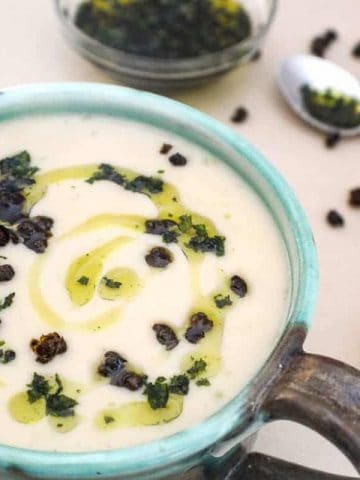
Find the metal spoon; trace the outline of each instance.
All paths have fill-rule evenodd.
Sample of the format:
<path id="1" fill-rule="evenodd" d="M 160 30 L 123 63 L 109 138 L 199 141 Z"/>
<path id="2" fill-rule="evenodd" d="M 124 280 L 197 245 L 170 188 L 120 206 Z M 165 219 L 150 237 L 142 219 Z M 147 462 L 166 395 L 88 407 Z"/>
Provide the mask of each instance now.
<path id="1" fill-rule="evenodd" d="M 344 95 L 355 98 L 360 101 L 360 83 L 353 75 L 337 65 L 327 60 L 311 55 L 298 55 L 287 58 L 280 66 L 277 76 L 277 82 L 281 92 L 289 105 L 303 120 L 309 123 L 316 128 L 329 133 L 337 132 L 344 136 L 352 136 L 360 134 L 360 126 L 351 128 L 340 128 L 323 123 L 312 116 L 308 113 L 303 104 L 301 92 L 301 87 L 307 84 L 312 88 L 320 91 L 324 91 L 329 88 Z"/>

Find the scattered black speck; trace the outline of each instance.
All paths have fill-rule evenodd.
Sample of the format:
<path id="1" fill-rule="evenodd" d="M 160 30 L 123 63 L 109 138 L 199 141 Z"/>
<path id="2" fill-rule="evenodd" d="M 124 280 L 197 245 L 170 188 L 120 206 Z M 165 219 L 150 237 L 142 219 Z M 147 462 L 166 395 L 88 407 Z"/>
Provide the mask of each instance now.
<path id="1" fill-rule="evenodd" d="M 327 221 L 331 226 L 336 227 L 340 227 L 344 226 L 344 220 L 343 216 L 339 214 L 336 210 L 330 210 L 327 215 Z"/>
<path id="2" fill-rule="evenodd" d="M 150 266 L 156 268 L 166 268 L 169 264 L 173 262 L 173 257 L 170 251 L 163 247 L 154 247 L 145 257 L 146 263 Z"/>
<path id="3" fill-rule="evenodd" d="M 262 51 L 260 50 L 256 50 L 254 54 L 252 56 L 250 60 L 254 62 L 259 60 L 262 56 Z"/>
<path id="4" fill-rule="evenodd" d="M 89 283 L 89 277 L 85 276 L 81 276 L 77 281 L 80 285 L 87 286 Z"/>
<path id="5" fill-rule="evenodd" d="M 326 51 L 329 47 L 338 37 L 338 33 L 333 29 L 329 29 L 323 34 L 318 36 L 313 39 L 310 46 L 310 50 L 312 54 L 320 57 L 324 57 Z"/>
<path id="6" fill-rule="evenodd" d="M 185 337 L 189 343 L 197 343 L 203 338 L 204 338 L 206 333 L 213 329 L 213 321 L 208 318 L 206 314 L 202 312 L 198 312 L 193 315 L 190 320 L 190 327 L 186 330 Z"/>
<path id="7" fill-rule="evenodd" d="M 236 275 L 235 275 L 231 278 L 230 283 L 230 287 L 231 291 L 241 298 L 245 297 L 247 293 L 248 289 L 247 284 L 240 276 Z"/>
<path id="8" fill-rule="evenodd" d="M 360 207 L 360 187 L 351 190 L 349 196 L 349 204 L 353 207 Z"/>
<path id="9" fill-rule="evenodd" d="M 332 29 L 328 29 L 325 34 L 325 38 L 324 36 L 326 42 L 330 43 L 338 39 L 338 34 L 336 30 Z"/>
<path id="10" fill-rule="evenodd" d="M 326 147 L 330 149 L 335 147 L 339 142 L 341 139 L 341 135 L 337 132 L 333 133 L 331 133 L 327 135 L 325 139 L 325 143 Z"/>
<path id="11" fill-rule="evenodd" d="M 179 153 L 172 154 L 169 158 L 170 163 L 174 166 L 185 166 L 187 163 L 187 159 L 183 155 Z"/>
<path id="12" fill-rule="evenodd" d="M 8 264 L 6 264 L 0 266 L 0 282 L 9 281 L 14 277 L 15 273 L 15 272 L 12 266 Z"/>
<path id="13" fill-rule="evenodd" d="M 169 153 L 173 147 L 171 144 L 164 143 L 161 148 L 160 150 L 160 154 L 161 154 L 165 155 Z"/>
<path id="14" fill-rule="evenodd" d="M 360 59 L 360 42 L 359 42 L 357 43 L 356 43 L 352 50 L 352 55 L 356 58 Z"/>
<path id="15" fill-rule="evenodd" d="M 114 417 L 110 416 L 106 416 L 105 414 L 104 419 L 105 424 L 109 424 L 114 422 L 115 421 Z"/>
<path id="16" fill-rule="evenodd" d="M 7 364 L 15 360 L 16 356 L 16 352 L 12 350 L 6 350 L 4 351 L 0 350 L 0 359 L 2 359 L 2 362 L 3 364 Z"/>
<path id="17" fill-rule="evenodd" d="M 234 123 L 241 123 L 247 120 L 248 116 L 248 110 L 244 107 L 238 107 L 234 112 L 231 118 L 231 121 Z"/>
<path id="18" fill-rule="evenodd" d="M 4 226 L 0 226 L 0 247 L 6 246 L 10 239 L 10 236 L 8 231 Z"/>
<path id="19" fill-rule="evenodd" d="M 179 341 L 173 329 L 167 325 L 163 324 L 154 324 L 152 328 L 156 334 L 157 339 L 160 344 L 165 346 L 166 350 L 172 350 L 178 345 Z"/>

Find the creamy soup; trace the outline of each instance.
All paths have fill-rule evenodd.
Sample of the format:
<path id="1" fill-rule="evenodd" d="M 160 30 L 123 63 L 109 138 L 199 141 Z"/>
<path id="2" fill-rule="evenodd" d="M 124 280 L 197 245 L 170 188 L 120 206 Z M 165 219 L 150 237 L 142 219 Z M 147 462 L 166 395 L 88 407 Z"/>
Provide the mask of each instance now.
<path id="1" fill-rule="evenodd" d="M 35 117 L 0 124 L 0 287 L 1 312 L 0 339 L 0 443 L 43 450 L 78 451 L 121 448 L 150 441 L 192 426 L 215 412 L 233 398 L 256 373 L 270 353 L 282 330 L 287 311 L 288 267 L 284 245 L 271 216 L 256 194 L 232 171 L 199 147 L 167 132 L 131 122 L 89 115 L 85 116 Z"/>

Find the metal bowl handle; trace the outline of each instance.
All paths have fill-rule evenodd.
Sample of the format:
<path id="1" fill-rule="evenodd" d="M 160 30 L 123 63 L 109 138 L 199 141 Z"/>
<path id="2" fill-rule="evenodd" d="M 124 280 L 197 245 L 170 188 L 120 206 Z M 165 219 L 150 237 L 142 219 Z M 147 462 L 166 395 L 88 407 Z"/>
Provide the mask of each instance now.
<path id="1" fill-rule="evenodd" d="M 350 366 L 330 358 L 299 352 L 290 363 L 271 390 L 262 407 L 262 411 L 265 416 L 266 421 L 280 420 L 291 420 L 311 428 L 329 440 L 345 454 L 360 474 L 360 371 Z M 252 453 L 247 458 L 230 476 L 228 480 L 345 480 L 350 477 L 340 477 L 319 472 L 256 453 Z"/>

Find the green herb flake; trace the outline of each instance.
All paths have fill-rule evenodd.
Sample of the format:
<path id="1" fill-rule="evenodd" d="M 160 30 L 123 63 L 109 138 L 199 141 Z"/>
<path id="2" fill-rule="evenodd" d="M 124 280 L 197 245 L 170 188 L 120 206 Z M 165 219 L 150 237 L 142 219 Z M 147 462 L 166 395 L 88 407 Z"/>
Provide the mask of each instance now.
<path id="1" fill-rule="evenodd" d="M 45 397 L 49 394 L 50 390 L 50 386 L 48 381 L 42 376 L 34 372 L 33 378 L 31 383 L 27 385 L 28 388 L 27 393 L 28 399 L 30 403 L 34 403 L 41 398 Z"/>
<path id="2" fill-rule="evenodd" d="M 196 381 L 196 385 L 200 387 L 205 386 L 209 386 L 211 385 L 210 381 L 206 378 L 202 378 Z"/>
<path id="3" fill-rule="evenodd" d="M 204 373 L 207 367 L 207 362 L 202 359 L 198 359 L 200 360 L 195 360 L 192 367 L 188 369 L 186 373 L 188 374 L 191 380 L 193 380 L 197 377 L 202 373 Z"/>
<path id="4" fill-rule="evenodd" d="M 105 425 L 106 423 L 107 425 L 114 422 L 115 421 L 114 417 L 105 415 L 104 418 Z"/>
<path id="5" fill-rule="evenodd" d="M 117 172 L 115 168 L 111 165 L 103 163 L 99 165 L 98 169 L 91 177 L 86 180 L 87 183 L 92 184 L 98 181 L 102 181 L 104 180 L 112 182 L 120 186 L 124 184 L 126 180 L 124 176 Z"/>
<path id="6" fill-rule="evenodd" d="M 168 402 L 169 396 L 169 387 L 164 377 L 160 377 L 153 383 L 147 383 L 144 393 L 147 397 L 147 400 L 151 408 L 155 410 L 166 407 Z"/>
<path id="7" fill-rule="evenodd" d="M 169 389 L 170 393 L 180 395 L 187 395 L 189 391 L 189 379 L 187 375 L 175 375 L 177 376 L 173 376 L 170 380 Z"/>
<path id="8" fill-rule="evenodd" d="M 225 296 L 221 294 L 217 294 L 219 295 L 214 296 L 214 301 L 217 307 L 217 308 L 222 309 L 226 307 L 227 306 L 231 306 L 233 303 L 230 297 L 230 295 L 227 295 Z"/>
<path id="9" fill-rule="evenodd" d="M 13 300 L 15 296 L 15 292 L 13 292 L 5 297 L 0 303 L 0 311 L 5 309 L 11 306 L 13 302 Z"/>
<path id="10" fill-rule="evenodd" d="M 106 287 L 112 289 L 118 289 L 121 287 L 122 283 L 118 281 L 116 281 L 112 279 L 105 276 L 104 275 L 103 280 L 104 282 Z"/>
<path id="11" fill-rule="evenodd" d="M 181 232 L 184 233 L 188 233 L 191 229 L 193 225 L 192 222 L 192 216 L 190 215 L 183 215 L 179 217 L 179 219 L 178 226 Z"/>
<path id="12" fill-rule="evenodd" d="M 80 285 L 87 286 L 89 283 L 89 277 L 85 276 L 81 276 L 77 281 Z"/>

